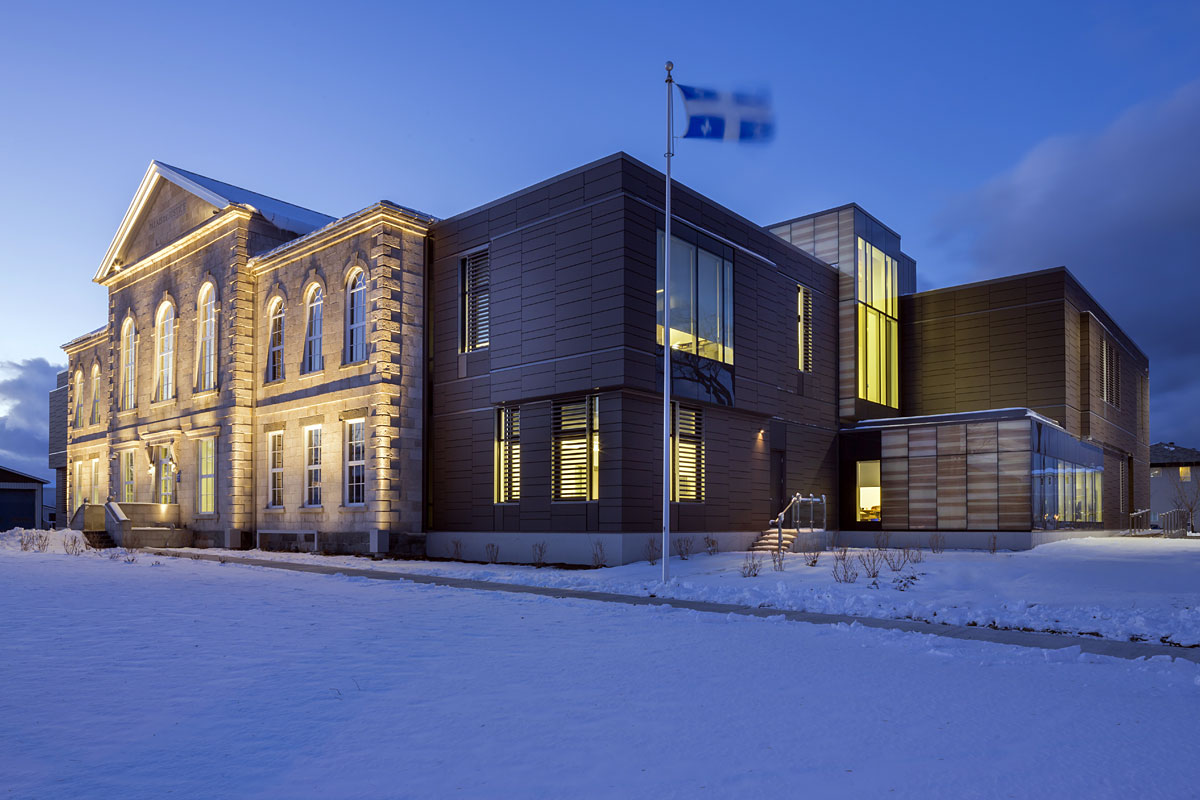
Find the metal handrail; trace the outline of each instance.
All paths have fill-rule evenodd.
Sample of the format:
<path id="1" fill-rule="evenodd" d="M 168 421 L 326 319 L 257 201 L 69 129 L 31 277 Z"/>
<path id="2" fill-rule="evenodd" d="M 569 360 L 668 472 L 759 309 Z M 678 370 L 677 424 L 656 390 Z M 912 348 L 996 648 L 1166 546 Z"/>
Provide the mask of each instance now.
<path id="1" fill-rule="evenodd" d="M 788 511 L 792 510 L 792 519 L 793 529 L 799 532 L 798 510 L 800 504 L 808 504 L 810 511 L 809 529 L 810 533 L 814 530 L 814 506 L 816 502 L 821 502 L 823 510 L 823 530 L 827 530 L 827 508 L 826 497 L 823 493 L 819 498 L 812 494 L 805 496 L 796 492 L 790 499 L 788 503 L 768 525 L 777 527 L 777 549 L 782 551 L 782 540 L 783 520 Z"/>
<path id="2" fill-rule="evenodd" d="M 1150 529 L 1150 509 L 1140 509 L 1129 514 L 1129 529 L 1132 531 L 1141 531 Z"/>

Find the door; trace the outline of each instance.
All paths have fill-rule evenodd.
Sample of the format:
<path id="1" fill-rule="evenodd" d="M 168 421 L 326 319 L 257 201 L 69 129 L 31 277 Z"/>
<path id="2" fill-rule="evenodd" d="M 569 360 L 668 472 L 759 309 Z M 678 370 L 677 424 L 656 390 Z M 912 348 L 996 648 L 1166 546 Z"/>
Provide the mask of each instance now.
<path id="1" fill-rule="evenodd" d="M 781 511 L 787 500 L 788 494 L 786 484 L 786 452 L 782 450 L 771 450 L 770 459 L 770 484 L 771 488 L 770 513 L 772 518 Z"/>

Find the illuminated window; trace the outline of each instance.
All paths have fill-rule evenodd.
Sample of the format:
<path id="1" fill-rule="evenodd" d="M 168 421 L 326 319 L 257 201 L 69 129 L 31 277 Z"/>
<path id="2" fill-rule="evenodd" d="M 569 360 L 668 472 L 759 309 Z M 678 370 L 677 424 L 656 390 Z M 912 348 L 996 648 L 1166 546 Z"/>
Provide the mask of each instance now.
<path id="1" fill-rule="evenodd" d="M 215 513 L 215 439 L 210 437 L 198 440 L 198 501 L 197 512 L 203 514 Z"/>
<path id="2" fill-rule="evenodd" d="M 672 499 L 676 502 L 703 502 L 705 491 L 703 424 L 702 413 L 699 409 L 684 407 L 673 403 L 672 428 Z"/>
<path id="3" fill-rule="evenodd" d="M 488 347 L 490 332 L 490 267 L 489 250 L 483 249 L 463 257 L 460 262 L 460 316 L 462 328 L 460 335 L 462 352 L 469 352 Z"/>
<path id="4" fill-rule="evenodd" d="M 100 487 L 100 470 L 98 458 L 92 458 L 90 464 L 90 504 L 101 504 Z"/>
<path id="5" fill-rule="evenodd" d="M 691 353 L 729 364 L 733 364 L 733 261 L 672 236 L 671 253 L 671 346 L 674 350 Z M 664 233 L 659 230 L 657 249 L 657 343 L 663 344 Z"/>
<path id="6" fill-rule="evenodd" d="M 122 327 L 121 346 L 121 371 L 120 410 L 130 410 L 134 408 L 136 403 L 136 385 L 135 381 L 136 371 L 135 346 L 136 338 L 136 330 L 132 319 L 126 319 Z"/>
<path id="7" fill-rule="evenodd" d="M 812 369 L 813 352 L 812 347 L 812 298 L 810 290 L 802 286 L 797 288 L 797 301 L 798 369 L 809 373 Z"/>
<path id="8" fill-rule="evenodd" d="M 283 431 L 269 433 L 269 495 L 268 506 L 274 508 L 281 508 L 283 504 L 283 461 L 284 457 L 283 438 Z"/>
<path id="9" fill-rule="evenodd" d="M 84 405 L 83 376 L 81 371 L 76 371 L 73 382 L 73 391 L 75 398 L 75 409 L 73 423 L 73 428 L 82 428 L 84 425 Z"/>
<path id="10" fill-rule="evenodd" d="M 1179 469 L 1179 475 L 1181 482 L 1191 482 L 1192 478 L 1191 466 L 1181 466 Z"/>
<path id="11" fill-rule="evenodd" d="M 856 514 L 857 521 L 881 521 L 881 502 L 880 461 L 857 461 L 856 488 L 857 507 Z"/>
<path id="12" fill-rule="evenodd" d="M 321 370 L 323 366 L 323 292 L 320 286 L 314 286 L 308 294 L 304 352 L 301 371 L 307 373 Z"/>
<path id="13" fill-rule="evenodd" d="M 100 374 L 99 365 L 94 365 L 91 372 L 91 403 L 90 424 L 94 425 L 100 423 L 100 396 L 99 392 Z"/>
<path id="14" fill-rule="evenodd" d="M 157 474 L 156 499 L 158 503 L 169 504 L 175 502 L 175 473 L 173 461 L 171 455 L 171 448 L 167 446 L 157 446 L 156 466 Z"/>
<path id="15" fill-rule="evenodd" d="M 859 237 L 858 241 L 857 284 L 858 395 L 861 399 L 895 408 L 899 407 L 898 384 L 898 266 L 896 260 Z"/>
<path id="16" fill-rule="evenodd" d="M 175 314 L 173 306 L 165 302 L 160 308 L 156 317 L 155 329 L 156 345 L 156 366 L 155 401 L 166 401 L 174 398 L 174 379 L 173 375 L 175 334 Z"/>
<path id="17" fill-rule="evenodd" d="M 320 426 L 312 426 L 305 429 L 306 472 L 304 505 L 312 507 L 322 506 L 321 490 L 321 468 L 322 456 L 321 435 L 322 431 Z"/>
<path id="18" fill-rule="evenodd" d="M 583 399 L 568 401 L 557 401 L 553 404 L 552 417 L 552 499 L 562 501 L 584 501 L 597 499 L 598 479 L 598 404 L 595 395 Z"/>
<path id="19" fill-rule="evenodd" d="M 495 466 L 496 484 L 495 491 L 496 503 L 519 502 L 521 489 L 520 408 L 513 406 L 497 408 L 497 420 Z"/>
<path id="20" fill-rule="evenodd" d="M 358 270 L 348 282 L 345 347 L 345 363 L 354 363 L 366 360 L 366 291 L 364 273 Z"/>
<path id="21" fill-rule="evenodd" d="M 196 386 L 198 391 L 206 391 L 216 388 L 215 376 L 216 321 L 215 290 L 211 284 L 205 284 L 199 296 L 197 322 L 197 341 L 198 349 Z"/>
<path id="22" fill-rule="evenodd" d="M 122 452 L 121 457 L 122 487 L 122 502 L 131 503 L 135 501 L 135 452 L 132 450 Z"/>
<path id="23" fill-rule="evenodd" d="M 346 460 L 345 464 L 346 486 L 346 505 L 363 505 L 365 501 L 365 428 L 364 419 L 346 421 Z"/>
<path id="24" fill-rule="evenodd" d="M 284 311 L 282 300 L 276 299 L 270 307 L 269 323 L 268 353 L 266 378 L 268 382 L 283 379 L 283 353 L 284 341 L 283 337 Z"/>
<path id="25" fill-rule="evenodd" d="M 74 480 L 72 488 L 75 508 L 76 509 L 83 505 L 85 499 L 82 488 L 82 471 L 83 461 L 76 461 L 74 464 Z"/>
<path id="26" fill-rule="evenodd" d="M 1106 337 L 1101 340 L 1102 394 L 1104 401 L 1120 409 L 1121 402 L 1120 379 L 1120 354 L 1118 350 Z"/>

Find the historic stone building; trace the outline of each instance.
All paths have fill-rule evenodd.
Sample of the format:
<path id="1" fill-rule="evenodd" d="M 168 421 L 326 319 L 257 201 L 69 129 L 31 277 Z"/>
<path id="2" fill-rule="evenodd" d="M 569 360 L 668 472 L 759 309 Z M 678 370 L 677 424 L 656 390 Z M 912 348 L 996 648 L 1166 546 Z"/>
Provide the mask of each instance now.
<path id="1" fill-rule="evenodd" d="M 661 520 L 662 369 L 665 337 L 672 352 L 673 527 L 680 536 L 713 536 L 726 548 L 749 546 L 795 492 L 827 497 L 828 526 L 867 540 L 880 529 L 918 537 L 945 530 L 950 546 L 972 546 L 998 531 L 1013 548 L 1084 530 L 1119 529 L 1147 502 L 1148 360 L 1064 269 L 916 295 L 915 261 L 900 250 L 900 236 L 854 204 L 764 228 L 680 185 L 674 194 L 671 291 L 662 286 L 663 177 L 625 154 L 615 154 L 444 221 L 385 201 L 337 219 L 155 162 L 147 172 L 94 279 L 109 291 L 106 325 L 65 345 L 70 364 L 51 400 L 51 459 L 73 524 L 127 542 L 460 556 L 528 562 L 534 546 L 546 542 L 548 561 L 590 563 L 599 546 L 610 564 L 640 559 Z M 664 338 L 660 308 L 668 295 L 673 325 Z"/>

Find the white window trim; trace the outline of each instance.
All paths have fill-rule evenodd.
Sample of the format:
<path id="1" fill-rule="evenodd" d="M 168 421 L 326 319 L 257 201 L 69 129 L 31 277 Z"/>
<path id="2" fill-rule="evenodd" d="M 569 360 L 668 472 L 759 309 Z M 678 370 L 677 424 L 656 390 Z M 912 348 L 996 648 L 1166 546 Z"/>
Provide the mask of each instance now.
<path id="1" fill-rule="evenodd" d="M 127 319 L 123 325 L 122 331 L 121 354 L 122 362 L 120 410 L 125 411 L 133 410 L 136 405 L 136 326 L 131 319 Z"/>
<path id="2" fill-rule="evenodd" d="M 267 508 L 284 508 L 284 454 L 283 431 L 272 431 L 268 436 L 267 464 L 268 468 L 268 485 Z M 275 502 L 276 498 L 274 494 L 274 475 L 279 475 L 279 488 L 278 503 Z M 279 458 L 277 467 L 274 458 L 276 450 L 275 445 L 277 441 Z"/>
<path id="3" fill-rule="evenodd" d="M 120 461 L 122 492 L 122 502 L 135 502 L 136 494 L 136 487 L 135 478 L 136 472 L 134 451 L 130 450 L 121 453 Z"/>
<path id="4" fill-rule="evenodd" d="M 197 515 L 214 515 L 216 511 L 216 437 L 205 437 L 197 440 Z M 211 481 L 211 508 L 205 509 L 205 480 Z M 205 455 L 204 451 L 206 447 L 212 449 L 209 458 L 211 465 L 211 472 L 205 472 Z"/>
<path id="5" fill-rule="evenodd" d="M 344 364 L 359 363 L 367 359 L 366 335 L 366 286 L 365 273 L 357 270 L 347 283 L 346 299 L 346 319 Z M 361 302 L 358 319 L 355 319 L 356 294 Z M 359 352 L 355 352 L 357 343 Z M 355 288 L 357 284 L 361 288 Z"/>
<path id="6" fill-rule="evenodd" d="M 267 338 L 268 342 L 266 382 L 272 382 L 282 380 L 285 372 L 284 345 L 285 330 L 284 321 L 284 306 L 282 300 L 276 299 L 269 308 Z M 279 332 L 279 341 L 276 345 L 274 334 L 277 321 Z M 278 353 L 278 360 L 274 358 Z"/>
<path id="7" fill-rule="evenodd" d="M 318 508 L 323 506 L 322 483 L 323 441 L 322 425 L 305 426 L 304 433 L 305 481 L 304 486 L 303 506 L 307 508 Z M 317 502 L 311 502 L 315 488 Z M 312 433 L 316 433 L 314 448 Z"/>
<path id="8" fill-rule="evenodd" d="M 317 285 L 309 290 L 305 305 L 306 309 L 305 340 L 302 358 L 301 372 L 306 374 L 321 371 L 323 367 L 323 315 L 324 294 L 321 286 Z"/>
<path id="9" fill-rule="evenodd" d="M 175 396 L 174 384 L 175 334 L 176 317 L 174 307 L 168 303 L 161 306 L 155 318 L 156 360 L 155 402 L 161 402 L 173 400 Z"/>
<path id="10" fill-rule="evenodd" d="M 346 507 L 364 507 L 366 503 L 366 433 L 365 418 L 345 419 L 344 432 L 344 484 L 343 489 Z M 357 502 L 350 502 L 350 482 L 351 468 L 359 465 L 362 469 L 362 500 Z M 357 460 L 352 460 L 350 450 L 352 443 L 350 434 L 351 426 L 357 424 L 361 426 L 361 458 Z"/>
<path id="11" fill-rule="evenodd" d="M 206 284 L 201 291 L 198 307 L 197 323 L 198 358 L 196 387 L 198 391 L 210 391 L 216 388 L 216 350 L 217 332 L 215 289 L 211 284 Z"/>

